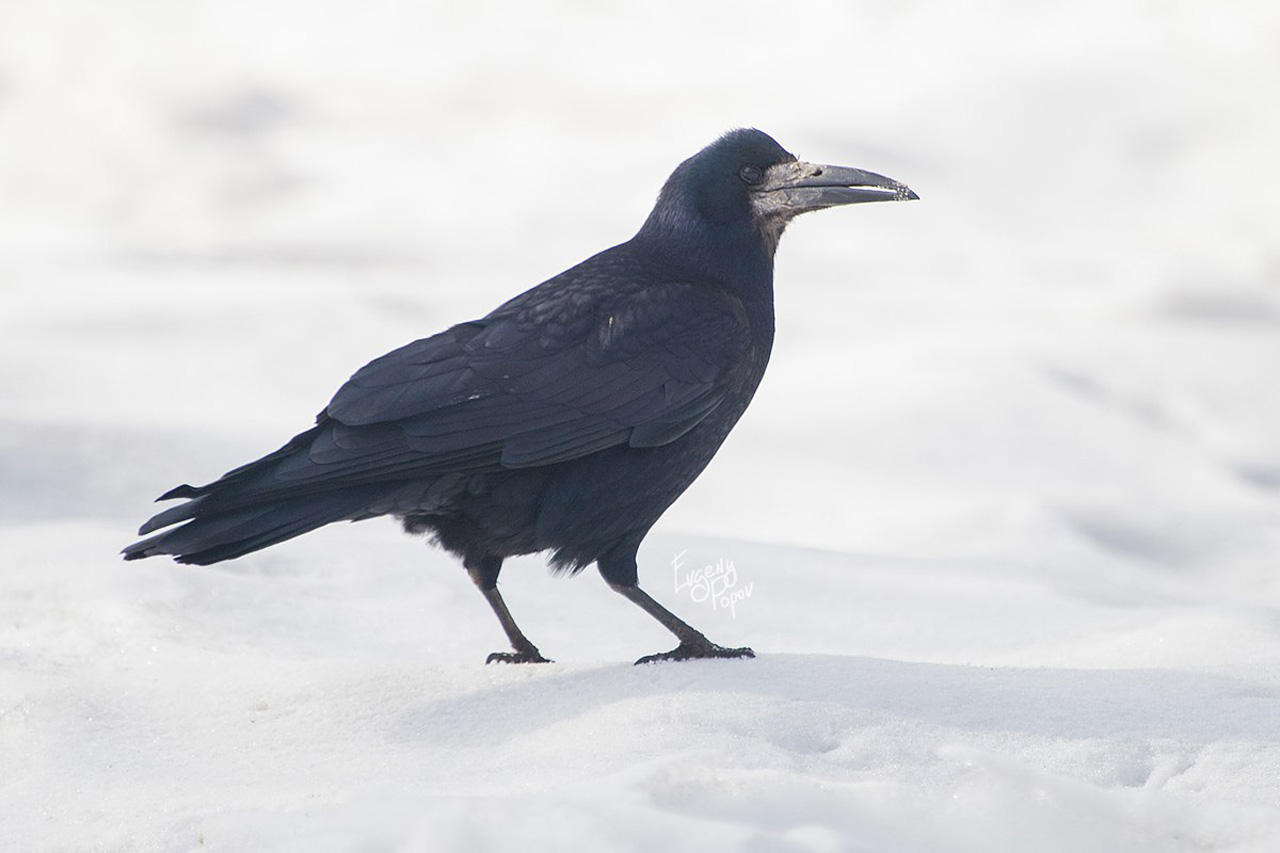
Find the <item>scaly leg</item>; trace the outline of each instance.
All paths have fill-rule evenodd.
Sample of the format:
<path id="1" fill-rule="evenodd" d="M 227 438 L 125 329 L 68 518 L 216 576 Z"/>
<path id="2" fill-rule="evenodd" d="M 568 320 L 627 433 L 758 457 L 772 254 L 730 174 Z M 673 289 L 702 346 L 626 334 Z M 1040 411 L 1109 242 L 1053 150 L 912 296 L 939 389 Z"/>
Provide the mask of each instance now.
<path id="1" fill-rule="evenodd" d="M 477 557 L 469 557 L 463 561 L 469 574 L 493 610 L 508 637 L 514 652 L 493 652 L 487 658 L 485 663 L 538 663 L 549 662 L 527 638 L 517 625 L 496 587 L 497 578 L 502 564 L 502 558 L 488 555 Z"/>
<path id="2" fill-rule="evenodd" d="M 749 647 L 729 648 L 712 643 L 700 632 L 680 619 L 656 601 L 638 586 L 635 559 L 638 545 L 637 541 L 620 547 L 597 561 L 598 569 L 611 588 L 641 608 L 676 636 L 680 644 L 672 651 L 644 656 L 636 661 L 636 665 L 664 661 L 678 661 L 702 658 L 754 658 L 754 653 Z"/>

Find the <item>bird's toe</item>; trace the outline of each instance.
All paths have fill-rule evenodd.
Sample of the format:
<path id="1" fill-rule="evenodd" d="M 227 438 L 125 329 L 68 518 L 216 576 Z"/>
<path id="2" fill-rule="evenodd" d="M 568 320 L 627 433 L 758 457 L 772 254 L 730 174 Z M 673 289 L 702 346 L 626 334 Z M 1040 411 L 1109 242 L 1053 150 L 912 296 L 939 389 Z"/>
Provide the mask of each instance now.
<path id="1" fill-rule="evenodd" d="M 493 652 L 486 659 L 486 664 L 501 663 L 515 664 L 522 663 L 549 663 L 554 662 L 541 655 L 537 648 L 518 652 Z"/>
<path id="2" fill-rule="evenodd" d="M 644 656 L 636 661 L 636 665 L 668 661 L 679 661 L 712 658 L 755 658 L 754 651 L 750 647 L 727 648 L 707 641 L 699 643 L 682 642 L 679 646 L 671 651 Z"/>

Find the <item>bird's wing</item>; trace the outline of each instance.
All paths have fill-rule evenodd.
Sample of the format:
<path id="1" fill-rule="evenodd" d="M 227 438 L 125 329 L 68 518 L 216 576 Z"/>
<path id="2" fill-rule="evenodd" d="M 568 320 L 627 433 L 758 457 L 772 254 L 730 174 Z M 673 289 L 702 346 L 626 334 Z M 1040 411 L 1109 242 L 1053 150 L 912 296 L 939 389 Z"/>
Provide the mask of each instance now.
<path id="1" fill-rule="evenodd" d="M 730 389 L 729 372 L 748 357 L 752 339 L 741 304 L 717 291 L 676 284 L 649 287 L 624 299 L 601 298 L 570 288 L 512 302 L 480 321 L 460 325 L 387 354 L 361 369 L 340 389 L 321 417 L 333 426 L 316 434 L 307 453 L 284 459 L 275 476 L 287 479 L 363 482 L 496 467 L 517 468 L 554 464 L 622 444 L 638 447 L 660 446 L 683 436 L 718 406 Z"/>

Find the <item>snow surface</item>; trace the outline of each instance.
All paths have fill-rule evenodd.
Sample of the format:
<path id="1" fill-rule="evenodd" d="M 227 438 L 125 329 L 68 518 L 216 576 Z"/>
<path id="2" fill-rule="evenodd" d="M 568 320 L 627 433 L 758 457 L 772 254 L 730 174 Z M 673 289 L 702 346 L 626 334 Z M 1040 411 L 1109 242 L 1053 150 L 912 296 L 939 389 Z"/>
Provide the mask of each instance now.
<path id="1" fill-rule="evenodd" d="M 0 18 L 0 851 L 432 851 L 436 850 L 1127 851 L 1280 849 L 1280 183 L 1280 13 L 1274 3 L 1027 2 L 677 3 L 187 2 L 4 2 Z M 575 580 L 548 578 L 537 557 L 510 563 L 502 587 L 523 627 L 555 665 L 484 667 L 502 632 L 455 562 L 381 521 L 332 527 L 230 564 L 200 570 L 116 557 L 165 488 L 210 479 L 302 430 L 345 375 L 387 349 L 469 317 L 633 232 L 673 165 L 730 126 L 758 125 L 804 158 L 871 168 L 910 183 L 922 201 L 827 212 L 797 222 L 778 255 L 778 346 L 760 395 L 721 455 L 644 544 L 644 585 L 720 643 L 753 645 L 757 660 L 631 667 L 672 639 L 588 572 Z M 707 570 L 736 600 L 723 607 L 689 573 Z"/>

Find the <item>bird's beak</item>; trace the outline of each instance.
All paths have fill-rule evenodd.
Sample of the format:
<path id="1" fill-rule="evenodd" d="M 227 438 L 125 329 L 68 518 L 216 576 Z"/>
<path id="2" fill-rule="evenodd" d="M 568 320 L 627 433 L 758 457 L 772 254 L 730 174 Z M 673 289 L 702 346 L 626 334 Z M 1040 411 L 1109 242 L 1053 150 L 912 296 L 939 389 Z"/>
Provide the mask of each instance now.
<path id="1" fill-rule="evenodd" d="M 788 218 L 805 212 L 842 205 L 868 202 L 917 200 L 917 194 L 904 184 L 882 175 L 855 168 L 794 161 L 775 165 L 766 174 L 766 179 L 756 192 L 756 204 L 764 212 L 783 215 Z"/>

